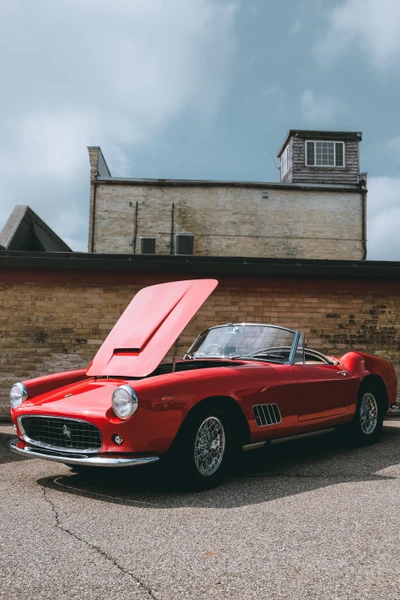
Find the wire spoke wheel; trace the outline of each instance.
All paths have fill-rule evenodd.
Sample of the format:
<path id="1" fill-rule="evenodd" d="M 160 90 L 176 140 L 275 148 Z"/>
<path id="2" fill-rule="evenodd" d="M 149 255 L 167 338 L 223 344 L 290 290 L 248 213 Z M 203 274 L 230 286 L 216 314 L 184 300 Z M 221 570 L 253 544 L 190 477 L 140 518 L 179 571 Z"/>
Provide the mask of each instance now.
<path id="1" fill-rule="evenodd" d="M 359 416 L 360 420 L 360 426 L 363 433 L 367 435 L 371 435 L 375 430 L 378 424 L 379 416 L 379 410 L 377 401 L 372 393 L 368 392 L 362 396 L 360 404 Z"/>
<path id="2" fill-rule="evenodd" d="M 215 416 L 210 416 L 203 421 L 197 431 L 194 443 L 194 459 L 197 470 L 203 476 L 207 477 L 212 475 L 217 471 L 221 464 L 224 456 L 226 444 L 226 436 L 224 427 L 221 421 Z"/>

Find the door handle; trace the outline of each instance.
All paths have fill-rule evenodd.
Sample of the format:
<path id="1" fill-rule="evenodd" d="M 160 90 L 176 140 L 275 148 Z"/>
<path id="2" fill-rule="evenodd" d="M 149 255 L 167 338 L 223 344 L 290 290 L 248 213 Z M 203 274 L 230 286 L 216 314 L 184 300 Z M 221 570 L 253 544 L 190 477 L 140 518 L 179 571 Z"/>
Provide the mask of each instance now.
<path id="1" fill-rule="evenodd" d="M 348 372 L 344 370 L 341 370 L 337 372 L 337 375 L 342 375 L 340 376 L 346 377 L 348 374 Z"/>

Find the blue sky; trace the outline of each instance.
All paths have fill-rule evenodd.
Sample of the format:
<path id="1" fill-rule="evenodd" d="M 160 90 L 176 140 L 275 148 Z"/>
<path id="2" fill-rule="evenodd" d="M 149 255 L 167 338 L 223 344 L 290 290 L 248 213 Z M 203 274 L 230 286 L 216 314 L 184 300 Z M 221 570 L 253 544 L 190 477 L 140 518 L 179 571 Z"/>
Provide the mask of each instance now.
<path id="1" fill-rule="evenodd" d="M 0 35 L 3 86 L 0 101 L 0 229 L 15 204 L 28 204 L 76 250 L 87 250 L 89 187 L 87 145 L 100 145 L 113 174 L 120 176 L 278 181 L 278 173 L 273 160 L 288 128 L 338 129 L 364 132 L 361 148 L 361 169 L 369 173 L 368 220 L 368 258 L 400 261 L 400 117 L 400 1 L 394 0 L 167 0 L 38 0 L 34 3 L 18 0 L 0 5 Z"/>

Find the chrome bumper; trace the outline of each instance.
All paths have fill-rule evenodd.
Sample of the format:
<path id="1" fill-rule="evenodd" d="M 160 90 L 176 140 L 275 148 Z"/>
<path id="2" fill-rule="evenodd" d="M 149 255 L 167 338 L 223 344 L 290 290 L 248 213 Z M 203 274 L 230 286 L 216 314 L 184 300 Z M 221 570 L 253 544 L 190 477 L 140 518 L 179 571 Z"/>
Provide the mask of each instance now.
<path id="1" fill-rule="evenodd" d="M 59 462 L 72 465 L 81 465 L 97 467 L 124 467 L 135 466 L 152 463 L 158 461 L 159 457 L 155 456 L 137 457 L 133 457 L 97 455 L 73 455 L 72 456 L 56 454 L 45 452 L 39 448 L 32 447 L 27 445 L 22 441 L 16 438 L 9 442 L 9 447 L 12 452 L 30 458 L 37 458 Z"/>

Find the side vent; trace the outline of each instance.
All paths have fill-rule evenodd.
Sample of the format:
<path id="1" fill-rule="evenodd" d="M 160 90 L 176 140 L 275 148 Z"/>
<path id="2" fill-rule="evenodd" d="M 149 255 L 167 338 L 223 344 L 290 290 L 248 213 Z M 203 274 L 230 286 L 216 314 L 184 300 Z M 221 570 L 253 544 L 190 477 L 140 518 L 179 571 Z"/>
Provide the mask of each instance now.
<path id="1" fill-rule="evenodd" d="M 140 244 L 141 254 L 155 254 L 156 252 L 156 238 L 154 237 L 141 237 L 140 240 Z"/>
<path id="2" fill-rule="evenodd" d="M 270 425 L 274 425 L 280 423 L 282 419 L 279 408 L 276 404 L 267 404 L 263 405 L 253 405 L 253 412 L 256 422 L 259 427 L 262 427 Z"/>
<path id="3" fill-rule="evenodd" d="M 193 255 L 194 247 L 194 235 L 190 233 L 180 233 L 175 235 L 175 254 L 180 255 Z"/>

